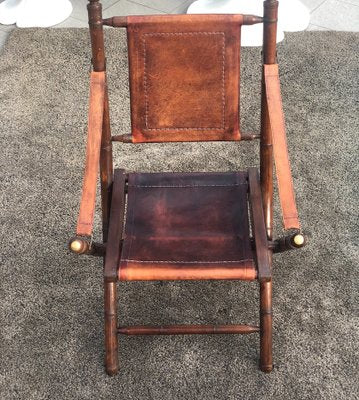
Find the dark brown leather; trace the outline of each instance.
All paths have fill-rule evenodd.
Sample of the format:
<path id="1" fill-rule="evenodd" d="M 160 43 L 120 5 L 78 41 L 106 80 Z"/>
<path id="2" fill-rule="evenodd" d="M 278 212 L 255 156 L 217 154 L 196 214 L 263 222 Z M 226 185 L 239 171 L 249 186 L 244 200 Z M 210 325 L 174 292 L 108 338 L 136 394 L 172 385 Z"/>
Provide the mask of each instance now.
<path id="1" fill-rule="evenodd" d="M 278 184 L 279 197 L 282 211 L 283 223 L 285 229 L 299 229 L 300 225 L 298 216 L 291 173 L 290 163 L 288 153 L 284 117 L 281 97 L 278 64 L 263 65 L 264 66 L 265 84 L 266 98 L 272 134 L 274 159 L 275 163 L 277 180 Z"/>
<path id="2" fill-rule="evenodd" d="M 246 172 L 237 173 L 186 173 L 130 174 L 128 184 L 128 205 L 124 239 L 119 268 L 119 280 L 227 279 L 255 279 L 257 275 L 249 239 Z"/>
<path id="3" fill-rule="evenodd" d="M 128 30 L 128 44 L 130 72 L 131 110 L 133 142 L 193 141 L 212 140 L 239 140 L 239 95 L 240 53 L 240 29 L 244 17 L 240 15 L 168 15 L 166 16 L 132 16 L 127 18 Z"/>

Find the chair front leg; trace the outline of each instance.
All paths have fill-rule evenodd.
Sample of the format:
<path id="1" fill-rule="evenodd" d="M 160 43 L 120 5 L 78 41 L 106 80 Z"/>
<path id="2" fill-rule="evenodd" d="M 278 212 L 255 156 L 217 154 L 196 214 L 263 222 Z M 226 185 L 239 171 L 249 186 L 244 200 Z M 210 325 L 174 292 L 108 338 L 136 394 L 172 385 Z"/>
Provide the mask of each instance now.
<path id="1" fill-rule="evenodd" d="M 271 372 L 273 368 L 272 355 L 272 280 L 268 281 L 264 281 L 260 282 L 260 369 L 264 372 Z"/>
<path id="2" fill-rule="evenodd" d="M 107 281 L 105 278 L 104 283 L 104 297 L 105 319 L 105 359 L 106 371 L 110 376 L 117 374 L 119 366 L 118 357 L 118 347 L 117 324 L 117 283 L 112 281 Z"/>

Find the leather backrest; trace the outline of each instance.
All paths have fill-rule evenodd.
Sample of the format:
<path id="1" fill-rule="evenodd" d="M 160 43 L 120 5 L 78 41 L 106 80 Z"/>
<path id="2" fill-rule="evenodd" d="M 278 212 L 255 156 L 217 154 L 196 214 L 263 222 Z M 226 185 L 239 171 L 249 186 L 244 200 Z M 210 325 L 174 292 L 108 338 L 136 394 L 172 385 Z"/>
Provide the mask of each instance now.
<path id="1" fill-rule="evenodd" d="M 240 29 L 244 18 L 240 15 L 168 15 L 164 16 L 132 16 L 127 18 L 131 106 L 132 142 L 202 141 L 209 140 L 240 140 L 239 123 L 239 85 L 240 63 Z"/>

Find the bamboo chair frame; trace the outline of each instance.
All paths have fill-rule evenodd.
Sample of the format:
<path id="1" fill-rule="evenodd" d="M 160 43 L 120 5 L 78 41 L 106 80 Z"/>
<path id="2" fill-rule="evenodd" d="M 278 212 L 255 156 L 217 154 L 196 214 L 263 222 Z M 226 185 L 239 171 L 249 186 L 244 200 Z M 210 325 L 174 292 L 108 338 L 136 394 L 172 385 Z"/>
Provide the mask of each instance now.
<path id="1" fill-rule="evenodd" d="M 102 19 L 102 6 L 98 0 L 89 0 L 88 8 L 92 53 L 93 72 L 91 73 L 87 155 L 84 179 L 84 187 L 75 237 L 70 240 L 70 248 L 74 253 L 104 256 L 104 291 L 105 325 L 106 370 L 111 376 L 118 372 L 118 334 L 137 335 L 168 334 L 234 334 L 260 333 L 260 369 L 265 372 L 269 372 L 273 369 L 272 347 L 272 253 L 304 247 L 306 240 L 300 229 L 296 210 L 285 139 L 284 123 L 279 88 L 278 68 L 276 62 L 276 40 L 278 1 L 264 0 L 264 18 L 253 16 L 243 16 L 243 24 L 264 23 L 263 44 L 263 66 L 261 108 L 261 134 L 242 135 L 241 140 L 251 140 L 260 139 L 260 175 L 255 167 L 248 170 L 249 193 L 249 202 L 251 206 L 253 242 L 255 248 L 260 292 L 260 326 L 244 325 L 181 325 L 156 327 L 148 326 L 123 327 L 117 325 L 117 301 L 116 286 L 118 278 L 117 271 L 118 260 L 121 252 L 121 240 L 127 175 L 122 169 L 114 172 L 112 156 L 112 141 L 130 142 L 132 138 L 128 135 L 111 136 L 108 93 L 106 79 L 106 65 L 104 48 L 103 25 L 109 25 L 115 27 L 127 27 L 126 17 L 117 17 Z M 277 175 L 280 188 L 285 229 L 292 229 L 287 236 L 273 240 L 273 158 L 278 153 Z M 103 243 L 92 243 L 92 231 L 96 193 L 96 180 L 99 172 L 101 179 L 102 225 Z M 278 135 L 271 134 L 277 130 Z M 119 221 L 116 225 L 113 220 Z"/>

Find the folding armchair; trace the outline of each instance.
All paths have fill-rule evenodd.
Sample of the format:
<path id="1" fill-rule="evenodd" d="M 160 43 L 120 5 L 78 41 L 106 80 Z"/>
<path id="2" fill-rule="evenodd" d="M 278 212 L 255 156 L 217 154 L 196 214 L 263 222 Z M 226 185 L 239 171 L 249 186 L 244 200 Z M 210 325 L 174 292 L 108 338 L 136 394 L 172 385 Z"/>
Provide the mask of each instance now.
<path id="1" fill-rule="evenodd" d="M 106 372 L 112 376 L 118 372 L 118 335 L 189 334 L 260 334 L 260 370 L 268 372 L 272 371 L 272 253 L 303 247 L 306 239 L 301 233 L 295 201 L 287 149 L 276 56 L 276 34 L 278 1 L 264 0 L 264 16 L 238 15 L 183 15 L 137 16 L 103 18 L 99 0 L 89 0 L 88 10 L 92 50 L 87 152 L 82 196 L 75 237 L 70 240 L 70 248 L 74 253 L 104 256 L 104 291 Z M 259 325 L 222 325 L 118 326 L 116 281 L 166 280 L 220 280 L 224 279 L 258 281 L 260 290 Z M 203 173 L 127 173 L 121 169 L 112 169 L 112 142 L 118 141 L 135 143 L 201 141 L 240 141 L 260 139 L 260 171 L 254 168 L 239 172 Z M 240 131 L 239 115 L 240 39 L 241 25 L 264 23 L 262 91 L 261 102 L 261 129 L 259 134 L 246 134 Z M 103 30 L 104 25 L 127 28 L 131 110 L 131 134 L 111 135 L 110 126 Z M 273 160 L 275 164 L 284 227 L 288 235 L 273 240 Z M 92 237 L 98 172 L 101 180 L 103 243 L 93 242 Z"/>

